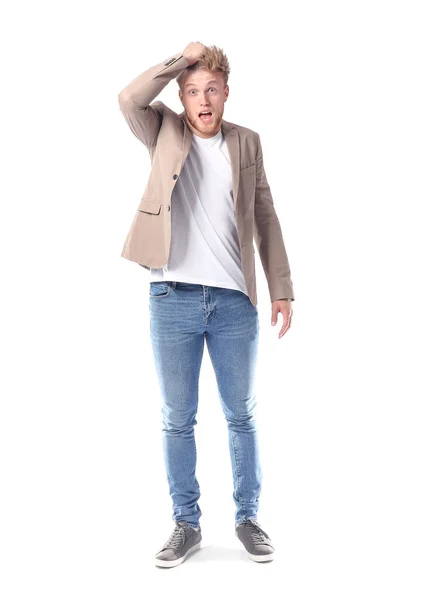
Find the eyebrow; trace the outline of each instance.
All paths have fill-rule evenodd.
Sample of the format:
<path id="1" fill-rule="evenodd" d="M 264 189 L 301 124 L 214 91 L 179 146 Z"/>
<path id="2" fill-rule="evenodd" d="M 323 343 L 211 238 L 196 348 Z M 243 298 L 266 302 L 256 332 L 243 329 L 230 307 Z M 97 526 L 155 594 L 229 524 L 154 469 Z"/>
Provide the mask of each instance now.
<path id="1" fill-rule="evenodd" d="M 194 83 L 187 83 L 185 87 L 193 86 L 197 85 Z M 215 80 L 211 80 L 207 82 L 207 85 L 211 83 L 219 83 Z"/>

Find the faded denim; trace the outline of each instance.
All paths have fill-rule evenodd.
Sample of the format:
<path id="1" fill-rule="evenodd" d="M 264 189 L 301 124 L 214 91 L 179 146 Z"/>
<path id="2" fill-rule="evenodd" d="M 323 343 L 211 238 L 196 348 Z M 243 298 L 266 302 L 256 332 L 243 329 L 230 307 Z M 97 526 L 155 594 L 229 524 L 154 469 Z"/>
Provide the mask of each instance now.
<path id="1" fill-rule="evenodd" d="M 150 336 L 162 401 L 162 434 L 164 459 L 172 504 L 174 521 L 184 521 L 197 528 L 202 513 L 199 505 L 200 489 L 196 474 L 196 449 L 194 427 L 197 422 L 199 376 L 205 340 L 216 377 L 220 401 L 227 423 L 233 482 L 233 497 L 235 505 L 235 523 L 243 522 L 248 518 L 257 519 L 262 478 L 256 424 L 255 368 L 258 349 L 259 327 L 258 311 L 247 295 L 238 290 L 212 286 L 168 281 L 149 283 Z"/>

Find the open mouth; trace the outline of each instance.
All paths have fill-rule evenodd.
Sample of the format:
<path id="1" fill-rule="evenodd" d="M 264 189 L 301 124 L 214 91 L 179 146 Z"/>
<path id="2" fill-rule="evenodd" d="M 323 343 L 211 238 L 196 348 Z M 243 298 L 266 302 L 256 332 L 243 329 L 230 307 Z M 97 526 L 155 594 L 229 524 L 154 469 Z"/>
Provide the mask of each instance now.
<path id="1" fill-rule="evenodd" d="M 212 114 L 211 111 L 203 111 L 199 113 L 199 117 L 204 123 L 208 123 L 210 122 L 212 118 Z"/>

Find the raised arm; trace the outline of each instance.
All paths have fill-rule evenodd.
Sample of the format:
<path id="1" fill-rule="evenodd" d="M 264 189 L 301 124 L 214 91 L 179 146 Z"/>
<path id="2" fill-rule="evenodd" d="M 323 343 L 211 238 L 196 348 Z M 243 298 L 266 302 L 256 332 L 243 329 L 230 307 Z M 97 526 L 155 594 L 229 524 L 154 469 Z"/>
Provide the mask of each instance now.
<path id="1" fill-rule="evenodd" d="M 172 79 L 176 78 L 183 69 L 197 62 L 206 47 L 199 42 L 190 42 L 183 51 L 150 68 L 138 76 L 121 91 L 118 96 L 120 108 L 124 117 L 135 136 L 149 149 L 156 144 L 162 121 L 162 102 L 156 102 L 151 105 L 153 100 Z"/>
<path id="2" fill-rule="evenodd" d="M 189 65 L 188 59 L 184 57 L 183 53 L 179 53 L 150 68 L 131 81 L 118 95 L 119 105 L 124 117 L 135 136 L 149 149 L 156 144 L 162 121 L 162 103 L 158 102 L 151 105 L 153 100 L 171 80 L 176 77 L 185 68 Z"/>

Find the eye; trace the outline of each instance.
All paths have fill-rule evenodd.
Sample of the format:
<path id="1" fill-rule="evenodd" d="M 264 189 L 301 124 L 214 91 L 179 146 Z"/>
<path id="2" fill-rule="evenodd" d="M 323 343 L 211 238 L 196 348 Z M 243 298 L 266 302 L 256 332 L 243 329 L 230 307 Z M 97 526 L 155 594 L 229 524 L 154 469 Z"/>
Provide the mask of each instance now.
<path id="1" fill-rule="evenodd" d="M 211 87 L 212 88 L 208 88 L 211 90 L 215 90 L 215 88 Z"/>

